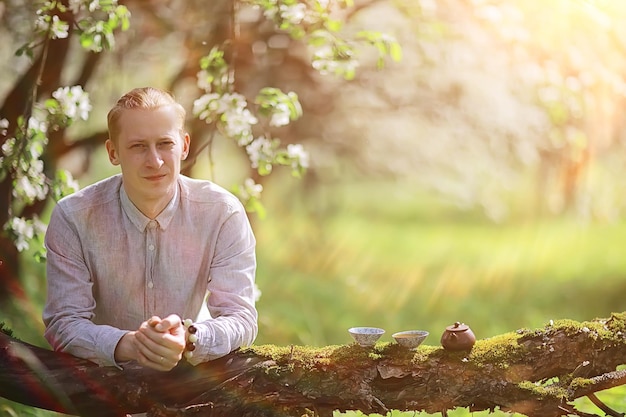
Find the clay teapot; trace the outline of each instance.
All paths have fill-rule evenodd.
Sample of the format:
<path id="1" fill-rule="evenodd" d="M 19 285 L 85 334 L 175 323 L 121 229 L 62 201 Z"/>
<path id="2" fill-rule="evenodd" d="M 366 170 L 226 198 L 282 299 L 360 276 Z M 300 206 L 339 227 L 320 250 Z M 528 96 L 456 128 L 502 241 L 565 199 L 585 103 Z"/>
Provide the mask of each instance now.
<path id="1" fill-rule="evenodd" d="M 441 345 L 446 349 L 456 351 L 471 350 L 476 340 L 475 336 L 471 329 L 464 323 L 457 322 L 452 325 L 447 327 L 441 337 Z"/>

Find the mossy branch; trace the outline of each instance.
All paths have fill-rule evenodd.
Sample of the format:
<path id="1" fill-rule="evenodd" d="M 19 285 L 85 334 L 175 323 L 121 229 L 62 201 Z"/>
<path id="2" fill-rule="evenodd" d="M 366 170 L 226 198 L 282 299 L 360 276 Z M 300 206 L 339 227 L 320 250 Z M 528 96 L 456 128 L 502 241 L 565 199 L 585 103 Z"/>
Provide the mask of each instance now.
<path id="1" fill-rule="evenodd" d="M 474 411 L 500 409 L 534 417 L 562 416 L 574 411 L 573 400 L 609 388 L 626 384 L 626 370 L 617 370 L 619 365 L 626 364 L 626 314 L 620 313 L 607 318 L 579 323 L 571 320 L 559 320 L 535 330 L 524 329 L 477 341 L 472 350 L 467 352 L 451 352 L 437 346 L 422 346 L 416 351 L 409 351 L 394 343 L 378 343 L 374 348 L 363 348 L 355 344 L 317 348 L 298 346 L 280 347 L 271 345 L 255 346 L 235 352 L 224 358 L 194 367 L 184 364 L 167 373 L 151 371 L 132 364 L 122 370 L 115 368 L 100 368 L 86 361 L 32 346 L 0 334 L 0 395 L 22 403 L 72 414 L 96 416 L 114 416 L 147 411 L 154 416 L 331 416 L 334 410 L 359 410 L 367 414 L 399 410 L 441 412 L 458 407 L 468 407 Z"/>

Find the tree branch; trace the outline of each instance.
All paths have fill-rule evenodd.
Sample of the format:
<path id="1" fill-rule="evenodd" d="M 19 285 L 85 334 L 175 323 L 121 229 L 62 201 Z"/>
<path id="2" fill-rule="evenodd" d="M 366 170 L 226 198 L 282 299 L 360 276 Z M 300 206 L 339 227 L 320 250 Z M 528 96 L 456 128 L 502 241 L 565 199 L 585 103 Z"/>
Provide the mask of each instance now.
<path id="1" fill-rule="evenodd" d="M 451 352 L 435 346 L 421 346 L 416 352 L 407 350 L 394 343 L 379 343 L 375 348 L 363 348 L 355 344 L 314 348 L 300 346 L 278 347 L 269 345 L 255 346 L 232 353 L 224 358 L 193 367 L 185 363 L 166 373 L 152 371 L 131 363 L 122 370 L 112 367 L 98 367 L 89 362 L 20 342 L 3 335 L 0 339 L 0 396 L 26 404 L 71 414 L 105 417 L 148 411 L 151 416 L 173 417 L 198 416 L 331 416 L 334 410 L 360 410 L 367 414 L 399 410 L 441 412 L 458 407 L 469 407 L 473 411 L 500 409 L 533 417 L 553 417 L 571 414 L 575 409 L 569 402 L 600 390 L 626 383 L 625 371 L 615 371 L 616 367 L 626 362 L 626 340 L 622 331 L 626 326 L 626 313 L 612 315 L 610 319 L 579 323 L 563 319 L 536 331 L 525 329 L 478 341 L 470 352 Z"/>

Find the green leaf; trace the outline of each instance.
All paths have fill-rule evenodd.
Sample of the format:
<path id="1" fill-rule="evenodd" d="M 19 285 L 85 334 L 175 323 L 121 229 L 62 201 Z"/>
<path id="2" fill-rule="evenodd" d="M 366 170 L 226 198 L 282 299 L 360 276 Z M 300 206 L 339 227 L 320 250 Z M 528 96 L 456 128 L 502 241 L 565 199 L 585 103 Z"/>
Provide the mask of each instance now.
<path id="1" fill-rule="evenodd" d="M 266 216 L 266 210 L 262 203 L 256 198 L 252 198 L 247 201 L 245 205 L 246 211 L 253 213 L 255 213 L 260 217 L 258 218 L 264 219 Z"/>
<path id="2" fill-rule="evenodd" d="M 92 34 L 82 33 L 80 37 L 80 42 L 81 46 L 85 49 L 87 49 L 91 48 L 94 44 L 94 40 Z"/>
<path id="3" fill-rule="evenodd" d="M 124 31 L 128 30 L 130 26 L 130 20 L 131 14 L 126 6 L 121 5 L 116 8 L 115 13 L 121 21 L 121 30 Z"/>
<path id="4" fill-rule="evenodd" d="M 272 171 L 272 164 L 268 162 L 264 163 L 260 163 L 260 164 L 257 171 L 258 171 L 259 175 L 264 176 L 265 176 L 269 175 Z"/>
<path id="5" fill-rule="evenodd" d="M 402 48 L 398 42 L 394 42 L 390 44 L 390 55 L 392 59 L 396 62 L 398 62 L 402 60 Z"/>
<path id="6" fill-rule="evenodd" d="M 31 43 L 26 43 L 20 47 L 16 50 L 15 55 L 19 57 L 25 54 L 28 56 L 32 57 L 32 48 L 30 44 Z"/>
<path id="7" fill-rule="evenodd" d="M 333 20 L 329 19 L 326 23 L 325 26 L 329 31 L 333 32 L 337 32 L 341 30 L 342 26 L 342 25 L 341 21 L 337 20 Z"/>

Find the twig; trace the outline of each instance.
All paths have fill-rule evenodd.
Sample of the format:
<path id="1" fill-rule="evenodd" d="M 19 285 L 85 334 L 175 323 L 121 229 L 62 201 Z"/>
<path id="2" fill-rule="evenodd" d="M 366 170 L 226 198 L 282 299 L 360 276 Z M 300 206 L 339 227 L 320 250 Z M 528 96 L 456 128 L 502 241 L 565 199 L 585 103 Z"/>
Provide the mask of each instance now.
<path id="1" fill-rule="evenodd" d="M 591 402 L 599 408 L 606 414 L 615 417 L 624 417 L 625 415 L 624 413 L 620 413 L 612 409 L 602 402 L 594 393 L 591 393 L 586 396 L 591 400 Z"/>
<path id="2" fill-rule="evenodd" d="M 569 415 L 574 414 L 572 415 L 576 415 L 580 417 L 602 417 L 595 414 L 591 414 L 580 411 L 577 410 L 571 407 L 559 406 L 557 408 L 565 412 Z"/>

